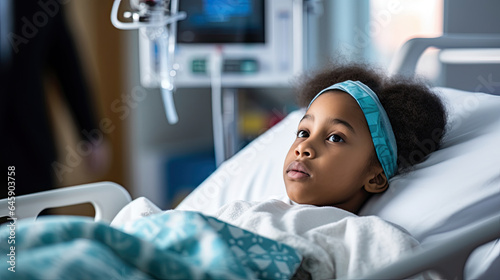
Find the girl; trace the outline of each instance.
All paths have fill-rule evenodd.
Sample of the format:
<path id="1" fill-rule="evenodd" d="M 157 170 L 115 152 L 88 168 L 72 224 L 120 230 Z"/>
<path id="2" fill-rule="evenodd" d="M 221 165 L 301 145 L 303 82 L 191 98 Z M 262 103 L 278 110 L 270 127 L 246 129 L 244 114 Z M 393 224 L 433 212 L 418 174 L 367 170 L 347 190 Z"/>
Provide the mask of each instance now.
<path id="1" fill-rule="evenodd" d="M 286 157 L 284 167 L 284 178 L 288 197 L 295 203 L 322 206 L 334 206 L 355 213 L 372 194 L 384 192 L 389 186 L 389 179 L 396 174 L 407 172 L 415 164 L 421 162 L 432 152 L 438 149 L 444 130 L 446 119 L 444 107 L 439 98 L 432 93 L 424 84 L 398 77 L 389 79 L 366 65 L 332 66 L 306 79 L 299 86 L 299 105 L 309 107 L 298 128 L 297 137 Z"/>

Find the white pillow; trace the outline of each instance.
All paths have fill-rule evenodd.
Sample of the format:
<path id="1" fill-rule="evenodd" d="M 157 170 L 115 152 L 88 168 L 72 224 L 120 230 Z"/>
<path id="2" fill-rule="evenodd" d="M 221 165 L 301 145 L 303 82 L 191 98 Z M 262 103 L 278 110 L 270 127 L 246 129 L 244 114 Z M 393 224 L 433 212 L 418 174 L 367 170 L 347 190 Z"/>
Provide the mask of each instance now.
<path id="1" fill-rule="evenodd" d="M 500 213 L 500 96 L 467 92 L 445 88 L 434 88 L 435 92 L 441 97 L 448 111 L 447 131 L 444 137 L 441 149 L 431 154 L 427 160 L 415 166 L 415 170 L 403 176 L 396 176 L 391 180 L 389 190 L 383 194 L 370 199 L 360 212 L 361 215 L 376 215 L 402 226 L 420 240 L 437 233 L 438 228 L 450 230 L 482 218 L 490 214 Z"/>

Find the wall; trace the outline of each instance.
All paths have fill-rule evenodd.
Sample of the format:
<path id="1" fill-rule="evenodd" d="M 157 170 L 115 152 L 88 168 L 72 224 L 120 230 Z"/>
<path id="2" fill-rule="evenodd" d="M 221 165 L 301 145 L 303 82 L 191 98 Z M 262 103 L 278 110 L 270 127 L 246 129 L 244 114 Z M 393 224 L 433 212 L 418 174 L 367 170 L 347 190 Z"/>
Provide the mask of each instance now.
<path id="1" fill-rule="evenodd" d="M 483 33 L 500 35 L 500 19 L 499 15 L 500 7 L 500 1 L 494 0 L 478 0 L 474 1 L 460 0 L 447 0 L 445 6 L 444 33 Z M 468 64 L 466 65 L 444 65 L 445 77 L 445 85 L 471 91 L 479 91 L 500 94 L 500 64 L 480 65 Z"/>

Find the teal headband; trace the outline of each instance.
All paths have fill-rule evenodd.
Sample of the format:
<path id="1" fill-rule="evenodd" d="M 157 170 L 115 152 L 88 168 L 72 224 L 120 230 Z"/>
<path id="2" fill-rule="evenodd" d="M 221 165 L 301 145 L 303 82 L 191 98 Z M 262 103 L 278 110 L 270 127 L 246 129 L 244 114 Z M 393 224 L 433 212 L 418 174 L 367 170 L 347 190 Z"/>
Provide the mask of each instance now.
<path id="1" fill-rule="evenodd" d="M 395 137 L 388 117 L 376 94 L 367 86 L 361 82 L 348 80 L 340 83 L 335 84 L 322 90 L 313 98 L 308 107 L 324 92 L 332 90 L 340 90 L 349 94 L 356 100 L 363 112 L 367 122 L 378 159 L 388 179 L 395 175 L 397 168 L 397 147 Z"/>

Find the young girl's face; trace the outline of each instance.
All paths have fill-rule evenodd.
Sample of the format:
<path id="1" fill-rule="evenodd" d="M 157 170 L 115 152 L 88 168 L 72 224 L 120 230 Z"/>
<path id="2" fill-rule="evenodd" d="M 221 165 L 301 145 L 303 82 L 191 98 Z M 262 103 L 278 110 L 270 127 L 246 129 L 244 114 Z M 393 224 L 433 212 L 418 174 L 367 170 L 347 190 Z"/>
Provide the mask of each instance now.
<path id="1" fill-rule="evenodd" d="M 299 124 L 296 140 L 292 145 L 286 157 L 283 171 L 287 194 L 291 200 L 300 204 L 309 204 L 321 206 L 335 206 L 351 212 L 357 212 L 372 190 L 373 183 L 377 181 L 377 175 L 383 171 L 380 165 L 371 164 L 375 151 L 366 120 L 361 109 L 353 97 L 341 91 L 333 90 L 320 95 L 311 105 Z"/>

